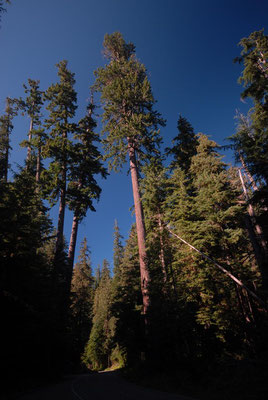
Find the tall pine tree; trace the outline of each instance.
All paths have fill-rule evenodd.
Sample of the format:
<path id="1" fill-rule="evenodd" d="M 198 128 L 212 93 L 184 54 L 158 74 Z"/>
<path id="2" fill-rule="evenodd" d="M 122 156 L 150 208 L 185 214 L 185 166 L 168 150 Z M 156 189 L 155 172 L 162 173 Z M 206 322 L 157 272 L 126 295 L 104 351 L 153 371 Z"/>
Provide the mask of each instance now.
<path id="1" fill-rule="evenodd" d="M 45 171 L 44 177 L 47 184 L 46 190 L 49 194 L 49 198 L 52 203 L 59 198 L 59 208 L 57 234 L 55 256 L 55 263 L 59 261 L 64 244 L 63 240 L 64 220 L 66 204 L 66 196 L 67 182 L 73 148 L 73 144 L 70 136 L 76 131 L 76 126 L 71 120 L 75 116 L 77 95 L 74 89 L 75 80 L 74 75 L 67 67 L 67 61 L 64 60 L 57 64 L 58 70 L 58 75 L 60 79 L 60 83 L 52 84 L 45 93 L 45 98 L 49 103 L 47 107 L 50 116 L 45 120 L 45 125 L 49 132 L 49 137 L 46 143 L 45 152 L 46 156 L 52 159 L 48 171 Z"/>
<path id="2" fill-rule="evenodd" d="M 157 126 L 165 124 L 158 113 L 153 110 L 154 100 L 145 67 L 134 57 L 135 46 L 131 43 L 126 43 L 119 31 L 110 35 L 106 35 L 104 39 L 104 52 L 109 61 L 108 65 L 96 71 L 96 89 L 100 91 L 104 108 L 103 121 L 104 125 L 103 132 L 107 134 L 103 142 L 106 153 L 105 157 L 110 159 L 110 168 L 117 170 L 125 163 L 127 154 L 129 158 L 134 200 L 137 230 L 139 249 L 141 288 L 143 299 L 143 313 L 147 315 L 150 302 L 149 285 L 150 280 L 145 241 L 145 229 L 139 189 L 139 163 L 146 158 L 148 153 L 154 154 L 160 141 Z"/>

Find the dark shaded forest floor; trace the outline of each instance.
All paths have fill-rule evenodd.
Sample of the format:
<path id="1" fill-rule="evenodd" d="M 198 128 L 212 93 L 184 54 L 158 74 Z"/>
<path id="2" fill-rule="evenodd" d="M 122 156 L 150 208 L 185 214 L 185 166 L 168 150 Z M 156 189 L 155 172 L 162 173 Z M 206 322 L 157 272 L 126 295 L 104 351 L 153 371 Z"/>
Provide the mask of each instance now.
<path id="1" fill-rule="evenodd" d="M 145 374 L 140 371 L 129 371 L 128 375 L 132 381 L 144 386 L 149 387 L 168 392 L 179 393 L 189 397 L 201 400 L 267 400 L 268 396 L 268 367 L 265 361 L 258 363 L 248 360 L 242 361 L 234 361 L 220 365 L 211 367 L 196 369 L 190 373 L 186 368 L 179 371 L 171 371 L 168 373 L 147 373 Z"/>

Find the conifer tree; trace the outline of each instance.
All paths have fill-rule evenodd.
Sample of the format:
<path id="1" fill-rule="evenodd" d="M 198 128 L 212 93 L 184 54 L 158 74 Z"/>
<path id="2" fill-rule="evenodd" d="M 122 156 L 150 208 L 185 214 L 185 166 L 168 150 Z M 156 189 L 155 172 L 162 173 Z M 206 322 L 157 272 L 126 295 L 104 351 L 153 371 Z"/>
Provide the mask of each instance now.
<path id="1" fill-rule="evenodd" d="M 167 185 L 167 173 L 161 162 L 158 158 L 151 158 L 150 162 L 145 165 L 143 169 L 144 178 L 142 179 L 141 184 L 142 199 L 144 211 L 147 236 L 147 245 L 149 249 L 150 257 L 151 271 L 156 268 L 155 273 L 158 271 L 162 271 L 162 280 L 160 277 L 160 281 L 162 284 L 162 289 L 167 282 L 168 275 L 167 266 L 169 248 L 167 238 L 169 235 L 165 229 L 163 216 Z M 153 264 L 155 268 L 151 268 Z M 155 280 L 159 282 L 159 278 Z"/>
<path id="2" fill-rule="evenodd" d="M 76 131 L 76 126 L 71 120 L 75 115 L 77 95 L 74 89 L 75 80 L 74 74 L 67 69 L 67 61 L 64 60 L 57 64 L 58 70 L 58 75 L 60 79 L 60 83 L 52 84 L 45 93 L 45 98 L 49 103 L 47 107 L 50 116 L 45 120 L 45 125 L 48 130 L 50 135 L 46 143 L 44 151 L 47 157 L 52 158 L 48 171 L 44 171 L 43 177 L 47 185 L 46 190 L 49 195 L 49 199 L 52 204 L 60 197 L 57 232 L 55 259 L 56 263 L 63 248 L 63 237 L 64 221 L 66 202 L 66 196 L 67 180 L 70 166 L 71 156 L 73 149 L 73 145 L 71 139 L 68 135 L 72 134 Z"/>
<path id="3" fill-rule="evenodd" d="M 189 243 L 216 260 L 245 282 L 254 280 L 258 281 L 258 276 L 248 259 L 251 251 L 244 227 L 245 208 L 239 201 L 241 193 L 237 172 L 230 169 L 221 161 L 221 157 L 217 152 L 217 144 L 204 135 L 199 135 L 196 155 L 192 157 L 190 169 L 191 181 L 186 178 L 185 174 L 179 167 L 175 168 L 169 181 L 169 187 L 165 210 L 165 218 L 172 230 Z M 173 260 L 172 264 L 174 280 L 178 301 L 178 312 L 182 319 L 186 321 L 184 328 L 180 323 L 179 330 L 182 334 L 183 352 L 194 359 L 199 352 L 212 356 L 207 347 L 209 342 L 215 352 L 236 351 L 232 346 L 232 340 L 236 339 L 237 346 L 242 350 L 244 341 L 248 338 L 249 324 L 253 328 L 253 321 L 247 297 L 244 293 L 216 269 L 194 253 L 183 243 L 177 240 L 173 242 Z M 199 339 L 191 334 L 192 326 L 198 333 Z"/>
<path id="4" fill-rule="evenodd" d="M 248 207 L 248 215 L 245 219 L 250 238 L 255 255 L 256 261 L 261 272 L 264 292 L 263 295 L 267 297 L 268 293 L 268 245 L 267 212 L 268 202 L 267 189 L 262 185 L 257 185 L 244 160 L 242 150 L 237 148 L 238 138 L 243 136 L 254 137 L 254 129 L 250 119 L 240 114 L 238 116 L 239 121 L 236 134 L 230 138 L 235 143 L 235 150 L 236 160 L 241 162 L 244 172 L 244 174 L 249 182 L 249 186 L 244 180 L 241 170 L 240 171 L 241 184 L 244 192 L 244 198 Z"/>
<path id="5" fill-rule="evenodd" d="M 140 313 L 143 307 L 143 301 L 140 289 L 139 260 L 139 254 L 136 227 L 133 225 L 126 243 L 120 265 L 120 273 L 116 274 L 113 281 L 111 302 L 110 323 L 113 327 L 111 345 L 113 350 L 111 354 L 114 360 L 123 366 L 128 365 L 135 365 L 140 359 L 140 353 L 144 351 L 144 334 L 142 326 Z"/>
<path id="6" fill-rule="evenodd" d="M 172 140 L 173 147 L 165 149 L 168 155 L 172 155 L 174 159 L 171 163 L 171 167 L 172 169 L 178 166 L 187 174 L 189 171 L 191 159 L 196 153 L 196 148 L 198 143 L 197 138 L 194 132 L 193 128 L 186 118 L 185 118 L 180 115 L 177 126 L 178 131 L 178 135 Z"/>
<path id="7" fill-rule="evenodd" d="M 121 242 L 122 236 L 120 233 L 119 227 L 117 221 L 118 220 L 115 220 L 114 231 L 114 238 L 113 257 L 113 270 L 114 276 L 116 276 L 120 275 L 120 268 L 122 260 L 123 254 L 123 246 Z"/>
<path id="8" fill-rule="evenodd" d="M 12 121 L 16 113 L 13 100 L 7 97 L 6 102 L 5 114 L 0 117 L 0 178 L 3 182 L 7 182 L 8 178 L 9 160 L 9 153 L 11 148 L 10 145 L 10 135 L 12 131 L 13 127 Z"/>
<path id="9" fill-rule="evenodd" d="M 93 312 L 93 324 L 88 343 L 87 342 L 82 360 L 86 365 L 90 365 L 92 369 L 98 370 L 109 366 L 110 348 L 110 331 L 109 327 L 110 309 L 111 287 L 111 280 L 109 268 L 109 263 L 104 258 L 101 273 L 101 277 L 99 285 L 95 292 Z"/>
<path id="10" fill-rule="evenodd" d="M 242 48 L 241 56 L 236 58 L 235 61 L 243 64 L 243 70 L 238 82 L 244 85 L 244 90 L 241 95 L 242 98 L 251 98 L 254 104 L 247 119 L 243 116 L 239 116 L 239 122 L 236 134 L 231 137 L 237 160 L 241 161 L 254 187 L 254 193 L 249 198 L 250 203 L 249 207 L 253 207 L 253 203 L 257 211 L 255 215 L 257 219 L 250 217 L 249 225 L 253 225 L 252 241 L 258 263 L 261 271 L 263 284 L 264 294 L 267 298 L 268 288 L 268 271 L 267 267 L 268 255 L 268 231 L 267 226 L 268 188 L 268 102 L 268 37 L 263 30 L 251 33 L 248 38 L 243 38 L 239 43 Z"/>
<path id="11" fill-rule="evenodd" d="M 154 100 L 144 66 L 134 56 L 135 46 L 131 43 L 126 43 L 119 31 L 110 35 L 106 35 L 104 39 L 104 52 L 109 61 L 108 65 L 96 71 L 96 81 L 95 88 L 101 92 L 101 99 L 104 105 L 103 121 L 104 125 L 103 132 L 107 134 L 103 142 L 106 153 L 105 157 L 110 160 L 110 168 L 117 170 L 125 163 L 127 153 L 129 157 L 135 209 L 139 249 L 141 284 L 141 288 L 143 299 L 143 313 L 147 314 L 150 302 L 149 289 L 149 274 L 145 243 L 145 231 L 138 179 L 140 162 L 146 159 L 148 153 L 155 154 L 157 145 L 161 141 L 156 127 L 165 124 L 158 113 L 153 110 Z"/>
<path id="12" fill-rule="evenodd" d="M 48 362 L 48 352 L 51 356 L 49 348 L 52 338 L 52 310 L 47 303 L 50 293 L 49 264 L 41 251 L 45 238 L 51 233 L 51 224 L 46 214 L 46 210 L 35 190 L 35 179 L 25 169 L 15 175 L 14 180 L 7 185 L 0 185 L 0 216 L 1 220 L 0 241 L 0 255 L 1 273 L 0 295 L 3 308 L 2 318 L 3 326 L 2 332 L 6 346 L 2 353 L 2 361 L 5 365 L 5 373 L 4 378 L 8 383 L 11 375 L 19 381 L 30 374 L 34 379 L 37 370 L 44 375 L 49 373 L 48 369 L 53 367 Z M 23 366 L 14 367 L 13 359 L 17 357 L 24 359 Z"/>
<path id="13" fill-rule="evenodd" d="M 251 174 L 259 179 L 263 179 L 267 187 L 268 184 L 268 135 L 267 133 L 268 119 L 268 37 L 262 30 L 251 33 L 248 38 L 243 38 L 239 43 L 242 48 L 241 56 L 234 60 L 243 63 L 244 67 L 239 82 L 244 84 L 245 89 L 240 96 L 243 98 L 250 98 L 254 101 L 254 106 L 251 111 L 252 126 L 251 133 L 246 130 L 238 132 L 233 138 L 235 148 L 242 156 Z"/>
<path id="14" fill-rule="evenodd" d="M 79 121 L 74 137 L 77 141 L 73 147 L 73 153 L 72 151 L 69 179 L 70 181 L 67 190 L 67 202 L 69 209 L 73 211 L 74 213 L 71 236 L 69 247 L 68 258 L 69 262 L 70 272 L 72 271 L 74 258 L 78 226 L 79 223 L 86 214 L 88 209 L 95 211 L 93 204 L 93 200 L 98 200 L 100 196 L 101 190 L 95 179 L 96 175 L 101 174 L 102 177 L 106 177 L 107 173 L 101 162 L 101 155 L 94 142 L 96 143 L 100 140 L 98 135 L 94 131 L 96 124 L 92 116 L 92 112 L 94 108 L 93 104 L 89 104 L 87 111 L 87 115 Z"/>
<path id="15" fill-rule="evenodd" d="M 25 92 L 27 96 L 25 100 L 21 99 L 16 100 L 18 107 L 29 117 L 30 121 L 28 136 L 28 140 L 24 140 L 21 144 L 23 147 L 27 147 L 27 153 L 26 164 L 28 167 L 32 166 L 32 159 L 35 158 L 36 162 L 35 172 L 37 185 L 40 183 L 41 167 L 41 154 L 42 148 L 46 141 L 47 137 L 42 126 L 41 120 L 42 116 L 41 110 L 43 105 L 43 92 L 39 90 L 39 85 L 40 81 L 36 80 L 28 79 L 28 85 L 23 85 Z"/>
<path id="16" fill-rule="evenodd" d="M 75 266 L 71 286 L 71 307 L 70 305 L 72 327 L 73 347 L 74 347 L 73 351 L 75 356 L 80 358 L 82 352 L 88 339 L 92 324 L 92 318 L 94 295 L 94 280 L 92 272 L 90 257 L 90 252 L 88 247 L 86 238 L 85 237 L 81 244 L 81 246 L 78 261 Z"/>

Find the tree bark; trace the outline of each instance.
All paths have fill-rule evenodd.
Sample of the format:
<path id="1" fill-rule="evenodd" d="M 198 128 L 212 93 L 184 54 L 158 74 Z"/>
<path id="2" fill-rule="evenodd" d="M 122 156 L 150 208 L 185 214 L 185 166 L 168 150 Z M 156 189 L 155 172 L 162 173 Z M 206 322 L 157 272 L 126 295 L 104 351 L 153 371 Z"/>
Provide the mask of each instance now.
<path id="1" fill-rule="evenodd" d="M 248 170 L 248 169 L 241 154 L 240 155 L 240 160 L 246 174 L 246 175 L 248 178 L 254 191 L 257 191 L 258 189 L 258 188 L 255 181 L 252 176 Z"/>
<path id="2" fill-rule="evenodd" d="M 27 150 L 27 155 L 26 162 L 29 163 L 31 156 L 31 146 L 30 144 L 32 137 L 33 121 L 32 117 L 30 121 L 30 126 L 28 136 L 28 142 L 29 142 Z"/>
<path id="3" fill-rule="evenodd" d="M 244 193 L 245 199 L 248 203 L 248 210 L 249 218 L 247 222 L 247 226 L 249 234 L 255 255 L 255 257 L 261 273 L 262 279 L 263 288 L 265 292 L 265 296 L 267 300 L 268 294 L 268 250 L 266 241 L 264 237 L 263 231 L 261 226 L 257 223 L 255 215 L 254 209 L 251 203 L 250 203 L 246 187 L 244 183 L 243 177 L 240 168 L 239 171 L 239 175 Z"/>
<path id="4" fill-rule="evenodd" d="M 144 223 L 143 212 L 139 190 L 138 177 L 138 170 L 136 157 L 135 153 L 135 149 L 133 144 L 128 138 L 128 148 L 130 163 L 130 168 L 132 184 L 135 211 L 137 234 L 139 254 L 140 271 L 141 285 L 141 289 L 143 301 L 143 312 L 146 318 L 150 304 L 149 287 L 150 278 L 148 267 L 148 262 L 146 253 L 145 236 L 145 227 Z M 146 319 L 145 317 L 145 322 L 147 322 Z"/>
<path id="5" fill-rule="evenodd" d="M 65 216 L 66 198 L 66 179 L 67 173 L 66 160 L 63 161 L 61 176 L 62 174 L 62 183 L 60 191 L 60 202 L 59 206 L 58 223 L 57 227 L 56 244 L 55 258 L 55 262 L 57 262 L 60 254 L 63 249 L 63 243 L 64 221 Z M 67 134 L 65 131 L 63 134 L 63 140 L 67 139 Z"/>
<path id="6" fill-rule="evenodd" d="M 39 145 L 37 154 L 36 169 L 36 182 L 38 186 L 40 182 L 41 165 L 41 148 Z"/>
<path id="7" fill-rule="evenodd" d="M 160 256 L 159 254 L 162 270 L 164 283 L 168 282 L 167 281 L 167 275 L 165 261 L 164 247 L 163 238 L 163 225 L 161 219 L 160 210 L 158 213 L 158 222 L 159 230 L 160 248 Z"/>
<path id="8" fill-rule="evenodd" d="M 10 118 L 8 114 L 7 118 L 6 135 L 6 143 L 5 156 L 4 167 L 4 171 L 3 176 L 4 182 L 7 182 L 8 178 L 8 174 L 9 158 L 9 152 L 10 134 Z"/>
<path id="9" fill-rule="evenodd" d="M 68 261 L 70 269 L 70 278 L 71 278 L 73 267 L 74 262 L 75 250 L 77 238 L 78 227 L 79 221 L 77 216 L 76 213 L 75 213 L 73 217 L 72 228 L 69 246 L 68 255 Z"/>
<path id="10" fill-rule="evenodd" d="M 56 257 L 59 253 L 63 248 L 63 232 L 64 226 L 65 210 L 66 198 L 66 182 L 64 182 L 63 186 L 60 191 L 60 202 L 59 207 L 58 222 L 56 240 Z M 66 171 L 64 171 L 64 172 L 66 176 Z"/>

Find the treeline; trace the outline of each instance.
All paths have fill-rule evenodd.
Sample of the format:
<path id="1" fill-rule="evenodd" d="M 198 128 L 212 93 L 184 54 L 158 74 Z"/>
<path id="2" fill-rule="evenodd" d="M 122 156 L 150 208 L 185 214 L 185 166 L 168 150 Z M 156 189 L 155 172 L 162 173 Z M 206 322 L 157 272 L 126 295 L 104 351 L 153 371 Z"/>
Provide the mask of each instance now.
<path id="1" fill-rule="evenodd" d="M 238 115 L 237 133 L 230 138 L 229 147 L 233 150 L 240 168 L 225 164 L 219 146 L 205 134 L 196 134 L 186 117 L 179 116 L 177 133 L 170 147 L 161 152 L 160 128 L 166 123 L 154 108 L 155 102 L 145 68 L 136 58 L 134 44 L 126 43 L 119 32 L 104 37 L 104 51 L 109 63 L 95 72 L 96 79 L 84 118 L 76 122 L 77 98 L 74 75 L 67 67 L 66 60 L 57 64 L 59 80 L 45 91 L 40 90 L 39 81 L 29 79 L 23 98 L 7 99 L 5 114 L 0 117 L 0 210 L 1 301 L 3 308 L 4 349 L 2 358 L 7 385 L 16 376 L 25 381 L 27 377 L 56 376 L 64 371 L 78 370 L 80 363 L 97 371 L 115 365 L 138 369 L 143 365 L 154 371 L 179 370 L 181 382 L 187 374 L 195 378 L 223 363 L 250 360 L 261 366 L 267 361 L 268 231 L 267 219 L 268 145 L 267 133 L 268 123 L 268 37 L 260 30 L 241 40 L 242 52 L 238 60 L 244 67 L 240 80 L 244 85 L 243 98 L 251 98 L 254 104 L 247 116 Z M 78 263 L 73 267 L 78 226 L 89 210 L 95 211 L 94 201 L 99 199 L 102 190 L 95 179 L 108 176 L 103 161 L 109 159 L 109 168 L 119 171 L 128 158 L 133 190 L 136 221 L 124 246 L 117 223 L 115 224 L 113 274 L 106 259 L 93 276 L 86 238 L 82 243 Z M 22 145 L 28 149 L 25 164 L 10 178 L 10 136 L 18 113 L 28 117 L 31 126 Z M 94 115 L 93 92 L 100 92 L 103 108 L 103 140 L 98 137 Z M 64 234 L 64 219 L 66 206 L 73 212 L 73 225 L 68 247 Z M 57 228 L 53 228 L 48 209 L 56 204 L 59 208 Z M 105 155 L 100 154 L 98 144 L 101 140 Z"/>
<path id="2" fill-rule="evenodd" d="M 29 79 L 28 84 L 24 86 L 25 98 L 7 99 L 5 113 L 0 119 L 0 160 L 1 198 L 0 203 L 1 217 L 1 296 L 3 305 L 5 340 L 9 345 L 4 348 L 4 361 L 6 374 L 24 377 L 29 374 L 48 374 L 53 376 L 62 370 L 70 335 L 66 330 L 69 326 L 70 291 L 78 225 L 89 209 L 95 211 L 93 202 L 99 198 L 101 190 L 96 180 L 97 175 L 106 176 L 106 170 L 102 165 L 100 152 L 97 147 L 99 137 L 94 131 L 96 124 L 92 115 L 94 108 L 92 101 L 88 106 L 84 117 L 75 123 L 76 99 L 74 74 L 68 70 L 66 60 L 57 64 L 59 81 L 51 86 L 44 92 L 40 90 L 38 81 Z M 15 118 L 20 113 L 29 118 L 30 125 L 27 137 L 21 145 L 28 148 L 24 167 L 14 174 L 14 180 L 9 179 L 10 138 Z M 66 206 L 73 212 L 72 230 L 68 250 L 64 236 L 64 220 Z M 49 208 L 57 203 L 59 204 L 58 223 L 54 230 L 48 215 Z M 44 117 L 44 106 L 46 106 L 46 117 Z"/>

